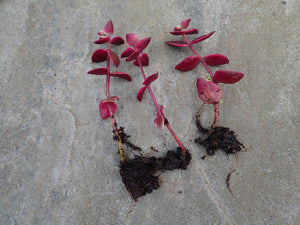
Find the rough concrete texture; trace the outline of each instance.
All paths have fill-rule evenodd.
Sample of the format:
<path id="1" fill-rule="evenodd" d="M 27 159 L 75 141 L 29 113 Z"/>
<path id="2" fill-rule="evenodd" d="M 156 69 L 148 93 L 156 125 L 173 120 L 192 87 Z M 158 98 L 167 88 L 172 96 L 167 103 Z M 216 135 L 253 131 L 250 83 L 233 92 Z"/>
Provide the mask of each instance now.
<path id="1" fill-rule="evenodd" d="M 223 0 L 213 1 L 197 0 L 187 1 L 93 0 L 89 1 L 71 0 L 1 0 L 0 5 L 0 62 L 1 66 L 0 95 L 0 224 L 79 224 L 187 224 L 300 224 L 300 209 L 299 96 L 299 84 L 300 64 L 299 57 L 300 3 L 295 0 L 250 1 L 238 0 L 233 1 Z M 102 29 L 109 19 L 114 20 L 115 34 L 125 37 L 126 33 L 133 32 L 142 37 L 153 36 L 147 51 L 150 57 L 150 65 L 146 70 L 148 75 L 159 71 L 160 77 L 152 86 L 159 102 L 165 106 L 165 113 L 174 129 L 192 154 L 193 158 L 188 170 L 161 173 L 161 188 L 135 202 L 130 197 L 120 179 L 117 146 L 112 137 L 110 120 L 100 120 L 98 109 L 98 102 L 105 97 L 105 78 L 85 75 L 87 71 L 95 67 L 89 58 L 97 46 L 92 43 L 98 38 L 97 32 Z M 199 134 L 195 125 L 195 114 L 201 103 L 197 95 L 195 82 L 199 74 L 206 75 L 202 66 L 193 71 L 182 74 L 173 67 L 182 59 L 192 54 L 189 49 L 178 49 L 165 45 L 164 41 L 178 39 L 168 33 L 185 18 L 192 18 L 191 27 L 199 28 L 200 35 L 216 29 L 215 35 L 195 47 L 203 54 L 221 53 L 229 56 L 230 64 L 219 68 L 244 72 L 245 76 L 239 83 L 232 85 L 221 85 L 223 92 L 219 125 L 232 128 L 249 151 L 240 152 L 238 170 L 231 177 L 232 196 L 226 187 L 226 175 L 234 168 L 235 156 L 228 157 L 221 152 L 202 161 L 205 150 L 192 142 Z M 167 131 L 156 130 L 153 126 L 153 120 L 156 114 L 148 93 L 141 104 L 134 98 L 143 81 L 138 68 L 122 61 L 120 70 L 132 74 L 132 83 L 117 79 L 112 80 L 111 93 L 120 97 L 116 118 L 131 136 L 131 141 L 141 147 L 146 155 L 162 156 L 166 150 L 175 148 L 176 144 Z M 206 107 L 202 118 L 208 125 L 212 120 L 212 108 Z M 124 45 L 114 48 L 119 54 L 125 49 Z M 151 150 L 151 146 L 161 151 L 157 153 Z"/>

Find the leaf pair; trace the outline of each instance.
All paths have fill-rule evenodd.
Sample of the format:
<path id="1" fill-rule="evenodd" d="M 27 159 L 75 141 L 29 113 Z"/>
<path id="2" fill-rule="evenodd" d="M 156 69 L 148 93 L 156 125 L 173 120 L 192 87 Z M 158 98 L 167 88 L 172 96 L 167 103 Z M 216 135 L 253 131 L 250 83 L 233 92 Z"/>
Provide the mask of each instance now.
<path id="1" fill-rule="evenodd" d="M 120 63 L 120 60 L 117 54 L 110 49 L 97 49 L 92 55 L 92 61 L 93 63 L 98 62 L 102 62 L 107 60 L 107 57 L 109 57 L 112 61 L 115 66 L 115 67 L 119 67 Z"/>
<path id="2" fill-rule="evenodd" d="M 131 46 L 132 47 L 128 47 L 121 55 L 121 58 L 125 57 L 126 59 L 127 57 L 126 62 L 132 61 L 134 60 L 133 64 L 137 66 L 139 66 L 139 61 L 140 61 L 142 66 L 148 66 L 149 64 L 149 58 L 147 54 L 142 52 L 149 44 L 151 40 L 151 37 L 147 37 L 141 40 L 139 40 L 138 36 L 132 33 L 128 33 L 130 34 L 126 34 L 126 41 L 129 46 Z"/>
<path id="3" fill-rule="evenodd" d="M 194 69 L 199 63 L 203 61 L 208 65 L 214 66 L 221 65 L 229 63 L 229 59 L 225 56 L 220 54 L 212 54 L 214 55 L 209 55 L 202 58 L 201 56 L 197 55 L 193 55 L 188 57 L 184 59 L 176 65 L 175 69 L 179 70 L 180 71 L 188 71 Z"/>
<path id="4" fill-rule="evenodd" d="M 146 78 L 143 83 L 144 86 L 141 88 L 140 89 L 137 94 L 137 99 L 138 101 L 142 101 L 142 98 L 144 93 L 147 88 L 148 84 L 149 85 L 158 78 L 158 73 L 154 73 L 156 74 L 153 74 Z"/>
<path id="5" fill-rule="evenodd" d="M 102 119 L 106 119 L 114 115 L 114 114 L 117 109 L 116 101 L 119 99 L 117 96 L 113 96 L 106 99 L 101 100 L 99 105 L 99 109 L 100 115 Z"/>
<path id="6" fill-rule="evenodd" d="M 189 43 L 188 43 L 185 41 L 166 41 L 165 43 L 172 46 L 181 47 L 186 47 L 190 45 L 192 45 L 205 40 L 211 36 L 216 32 L 214 31 L 213 31 L 209 33 L 196 38 Z M 190 29 L 192 30 L 184 31 L 179 31 L 169 32 L 174 35 L 178 35 L 195 34 L 192 31 L 197 29 Z M 195 33 L 198 33 L 198 29 L 197 32 Z"/>

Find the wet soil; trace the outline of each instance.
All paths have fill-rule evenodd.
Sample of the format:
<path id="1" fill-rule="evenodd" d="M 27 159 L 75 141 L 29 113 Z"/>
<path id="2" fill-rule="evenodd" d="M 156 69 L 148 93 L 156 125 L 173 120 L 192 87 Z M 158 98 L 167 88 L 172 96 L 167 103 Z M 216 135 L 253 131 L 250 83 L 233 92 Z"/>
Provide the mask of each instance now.
<path id="1" fill-rule="evenodd" d="M 183 157 L 180 147 L 175 151 L 168 151 L 166 156 L 162 158 L 150 157 L 146 157 L 136 156 L 132 159 L 128 159 L 121 163 L 120 168 L 120 174 L 122 178 L 122 181 L 125 185 L 128 191 L 134 200 L 137 201 L 138 198 L 152 192 L 160 187 L 159 177 L 158 172 L 161 171 L 180 169 L 185 170 L 189 164 L 191 160 L 191 155 L 188 150 Z"/>

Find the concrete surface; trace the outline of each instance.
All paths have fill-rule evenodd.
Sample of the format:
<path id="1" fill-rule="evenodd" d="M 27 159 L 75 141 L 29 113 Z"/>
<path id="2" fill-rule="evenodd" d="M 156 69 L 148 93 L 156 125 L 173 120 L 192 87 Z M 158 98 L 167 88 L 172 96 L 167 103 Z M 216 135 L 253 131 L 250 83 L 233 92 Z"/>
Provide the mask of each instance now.
<path id="1" fill-rule="evenodd" d="M 299 91 L 300 62 L 299 57 L 300 3 L 295 0 L 249 1 L 235 0 L 204 1 L 118 0 L 85 1 L 75 0 L 1 0 L 0 5 L 0 71 L 1 75 L 0 86 L 0 224 L 137 224 L 173 224 L 300 224 L 300 214 Z M 94 68 L 89 56 L 98 47 L 92 43 L 98 37 L 97 32 L 102 29 L 109 19 L 113 20 L 116 34 L 125 37 L 126 33 L 133 32 L 142 37 L 153 36 L 147 51 L 150 57 L 150 67 L 146 69 L 148 75 L 159 71 L 160 77 L 152 86 L 159 102 L 165 106 L 165 112 L 172 126 L 193 155 L 193 159 L 187 171 L 164 172 L 161 176 L 162 184 L 160 189 L 142 198 L 136 203 L 132 201 L 121 181 L 118 170 L 119 160 L 116 143 L 112 139 L 110 120 L 100 120 L 97 103 L 105 96 L 105 78 L 85 75 L 87 71 Z M 191 27 L 199 28 L 200 35 L 216 29 L 215 34 L 208 40 L 196 46 L 202 54 L 221 53 L 229 56 L 230 64 L 219 68 L 245 72 L 245 77 L 239 84 L 223 86 L 223 100 L 219 125 L 227 126 L 234 130 L 248 151 L 241 153 L 237 172 L 233 174 L 231 180 L 232 196 L 226 188 L 225 179 L 228 172 L 234 167 L 235 159 L 220 152 L 204 161 L 200 159 L 205 150 L 192 142 L 198 135 L 194 121 L 196 110 L 201 104 L 195 89 L 195 82 L 200 72 L 203 76 L 205 72 L 201 66 L 195 71 L 183 73 L 174 70 L 174 66 L 184 57 L 191 55 L 191 50 L 171 48 L 163 43 L 167 40 L 177 40 L 168 32 L 182 20 L 192 18 Z M 176 144 L 166 130 L 160 131 L 154 129 L 153 120 L 156 114 L 147 93 L 142 103 L 136 101 L 135 96 L 141 85 L 142 79 L 138 69 L 122 61 L 120 70 L 131 74 L 134 79 L 131 83 L 116 79 L 112 80 L 111 93 L 120 97 L 116 116 L 118 121 L 132 137 L 132 142 L 142 147 L 146 155 L 162 155 L 165 150 L 176 148 Z M 208 106 L 201 118 L 208 123 L 213 119 Z M 120 53 L 125 49 L 125 45 L 114 49 Z M 157 153 L 150 150 L 151 146 L 161 151 Z"/>

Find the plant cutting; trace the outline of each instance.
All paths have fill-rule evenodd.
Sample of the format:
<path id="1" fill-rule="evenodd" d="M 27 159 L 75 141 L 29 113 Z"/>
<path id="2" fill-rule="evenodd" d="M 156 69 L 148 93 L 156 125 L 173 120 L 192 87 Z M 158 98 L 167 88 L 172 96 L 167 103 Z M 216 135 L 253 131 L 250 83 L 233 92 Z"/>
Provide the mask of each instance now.
<path id="1" fill-rule="evenodd" d="M 176 152 L 168 151 L 166 157 L 160 158 L 139 156 L 135 155 L 134 159 L 129 159 L 125 156 L 123 144 L 127 144 L 132 150 L 138 150 L 141 154 L 141 149 L 137 146 L 128 141 L 129 135 L 126 134 L 123 127 L 118 127 L 115 115 L 117 107 L 118 96 L 111 96 L 110 91 L 110 78 L 113 77 L 121 78 L 127 81 L 131 81 L 131 77 L 129 74 L 122 72 L 111 72 L 111 63 L 116 70 L 117 70 L 120 64 L 119 56 L 112 50 L 112 45 L 120 45 L 124 43 L 124 40 L 118 36 L 113 36 L 114 30 L 112 21 L 110 20 L 105 26 L 103 31 L 98 32 L 100 36 L 98 40 L 93 43 L 98 44 L 108 44 L 108 49 L 98 49 L 93 53 L 91 58 L 93 63 L 97 63 L 106 62 L 106 67 L 96 68 L 88 72 L 88 74 L 106 76 L 106 98 L 100 101 L 99 106 L 100 117 L 104 120 L 110 118 L 112 125 L 114 137 L 118 144 L 118 151 L 120 155 L 120 173 L 122 180 L 131 196 L 136 201 L 140 197 L 147 194 L 160 187 L 158 176 L 155 174 L 159 171 L 179 169 L 186 169 L 191 159 L 191 155 L 182 144 L 169 124 L 163 113 L 163 106 L 158 107 L 159 111 L 153 124 L 158 128 L 166 125 L 180 146 Z M 154 74 L 144 81 L 142 90 L 139 91 L 137 99 L 141 101 L 142 96 L 145 91 L 150 85 L 158 76 L 158 74 Z M 135 66 L 140 64 L 144 66 L 149 63 L 149 57 L 145 54 L 135 53 L 136 55 Z M 136 45 L 138 49 L 145 48 L 149 43 L 151 39 L 147 39 Z M 127 54 L 123 53 L 123 57 Z M 150 95 L 154 97 L 153 93 Z M 155 100 L 156 106 L 158 105 Z"/>
<path id="2" fill-rule="evenodd" d="M 213 73 L 209 66 L 217 66 L 230 63 L 227 56 L 220 54 L 213 54 L 202 57 L 194 47 L 194 44 L 204 41 L 213 35 L 215 31 L 209 33 L 196 38 L 191 41 L 188 39 L 188 35 L 198 34 L 198 29 L 193 28 L 188 29 L 191 19 L 187 19 L 182 21 L 179 25 L 175 27 L 171 34 L 177 36 L 182 36 L 182 40 L 176 41 L 167 41 L 166 44 L 177 47 L 188 47 L 193 51 L 193 55 L 187 57 L 178 63 L 175 67 L 175 69 L 183 72 L 192 70 L 200 64 L 204 66 L 208 74 L 206 78 L 201 77 L 197 79 L 196 85 L 199 97 L 203 103 L 200 107 L 196 115 L 196 123 L 199 131 L 207 137 L 203 138 L 199 138 L 195 139 L 195 142 L 206 147 L 206 155 L 214 155 L 215 151 L 221 149 L 227 154 L 236 154 L 238 163 L 238 153 L 244 146 L 237 140 L 233 131 L 226 127 L 217 126 L 219 115 L 219 106 L 222 95 L 222 90 L 219 86 L 220 83 L 229 84 L 233 84 L 239 81 L 243 78 L 244 74 L 240 72 L 224 70 L 219 70 Z M 205 128 L 201 125 L 200 118 L 200 112 L 205 104 L 209 104 L 214 106 L 214 120 L 210 129 Z M 226 182 L 230 192 L 229 183 L 230 177 L 234 170 L 228 174 Z M 205 159 L 205 156 L 201 158 Z"/>
<path id="3" fill-rule="evenodd" d="M 147 54 L 143 52 L 149 44 L 151 40 L 151 36 L 140 40 L 137 35 L 130 33 L 126 35 L 126 41 L 129 46 L 121 55 L 122 58 L 126 58 L 126 62 L 133 61 L 134 65 L 139 67 L 144 81 L 143 82 L 141 87 L 137 94 L 137 100 L 141 102 L 146 89 L 149 93 L 157 113 L 156 117 L 154 120 L 154 126 L 159 129 L 166 127 L 169 131 L 179 146 L 176 151 L 168 151 L 166 157 L 160 158 L 152 157 L 148 158 L 144 157 L 135 157 L 134 159 L 126 161 L 122 163 L 120 172 L 123 182 L 135 200 L 141 196 L 151 192 L 159 187 L 158 177 L 154 175 L 158 171 L 181 169 L 186 169 L 191 160 L 191 156 L 189 152 L 182 143 L 172 128 L 163 111 L 164 107 L 158 104 L 151 87 L 151 84 L 158 79 L 158 72 L 147 77 L 142 67 L 149 66 L 149 58 Z"/>
<path id="4" fill-rule="evenodd" d="M 93 43 L 98 44 L 103 44 L 108 43 L 108 49 L 98 49 L 93 53 L 91 58 L 93 63 L 97 63 L 106 62 L 106 67 L 96 68 L 92 70 L 88 71 L 88 74 L 95 75 L 101 75 L 106 76 L 106 98 L 101 100 L 99 104 L 99 108 L 100 116 L 103 120 L 110 118 L 113 130 L 114 135 L 113 139 L 117 141 L 118 145 L 118 151 L 120 155 L 120 162 L 122 163 L 126 161 L 123 145 L 124 144 L 128 145 L 132 150 L 142 151 L 139 147 L 131 143 L 127 138 L 131 137 L 124 132 L 124 127 L 119 128 L 116 120 L 115 113 L 117 109 L 117 102 L 120 98 L 117 96 L 111 96 L 110 91 L 110 78 L 115 77 L 123 79 L 127 81 L 131 81 L 131 76 L 126 73 L 117 71 L 115 72 L 111 72 L 111 64 L 113 64 L 113 67 L 117 70 L 120 64 L 120 59 L 118 55 L 112 50 L 112 45 L 119 45 L 124 44 L 124 39 L 118 36 L 113 36 L 114 30 L 112 21 L 110 20 L 105 26 L 103 31 L 97 32 L 100 36 L 98 40 Z"/>

